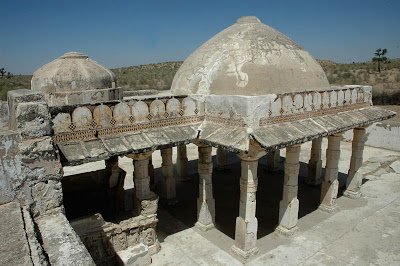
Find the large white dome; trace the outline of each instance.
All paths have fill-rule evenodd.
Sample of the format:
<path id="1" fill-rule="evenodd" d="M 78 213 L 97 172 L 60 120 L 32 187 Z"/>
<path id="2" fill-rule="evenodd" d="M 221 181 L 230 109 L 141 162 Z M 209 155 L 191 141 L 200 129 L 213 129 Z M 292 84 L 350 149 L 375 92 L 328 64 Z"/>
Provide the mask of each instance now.
<path id="1" fill-rule="evenodd" d="M 304 51 L 300 46 L 278 31 L 262 23 L 255 17 L 243 17 L 238 19 L 236 23 L 211 38 L 188 57 L 177 72 L 174 78 L 171 89 L 174 94 L 257 95 L 276 94 L 280 93 L 329 89 L 329 83 L 323 70 L 308 52 Z"/>

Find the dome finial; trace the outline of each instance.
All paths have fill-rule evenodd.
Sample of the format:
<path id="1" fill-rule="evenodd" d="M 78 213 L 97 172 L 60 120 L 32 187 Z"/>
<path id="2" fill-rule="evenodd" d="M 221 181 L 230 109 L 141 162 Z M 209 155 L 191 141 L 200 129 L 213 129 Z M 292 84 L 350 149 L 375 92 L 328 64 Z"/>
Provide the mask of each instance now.
<path id="1" fill-rule="evenodd" d="M 261 23 L 261 21 L 255 16 L 243 16 L 238 19 L 237 19 L 236 23 L 241 24 L 257 23 Z"/>
<path id="2" fill-rule="evenodd" d="M 64 59 L 69 58 L 76 58 L 74 59 L 78 58 L 87 59 L 88 57 L 88 55 L 78 52 L 72 51 L 73 52 L 68 52 L 62 55 L 60 58 Z"/>

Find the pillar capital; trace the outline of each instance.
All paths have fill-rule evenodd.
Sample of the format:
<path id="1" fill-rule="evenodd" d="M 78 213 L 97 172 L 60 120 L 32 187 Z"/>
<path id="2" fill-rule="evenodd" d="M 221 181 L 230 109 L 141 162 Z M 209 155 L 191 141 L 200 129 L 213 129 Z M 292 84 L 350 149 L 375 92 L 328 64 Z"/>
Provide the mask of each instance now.
<path id="1" fill-rule="evenodd" d="M 194 144 L 199 147 L 210 147 L 212 146 L 208 144 L 203 142 L 204 141 L 202 141 L 198 139 L 197 139 L 193 141 L 193 145 Z"/>
<path id="2" fill-rule="evenodd" d="M 137 153 L 133 153 L 126 155 L 127 157 L 132 159 L 135 160 L 144 160 L 149 159 L 153 152 L 154 151 L 147 151 L 149 152 Z"/>

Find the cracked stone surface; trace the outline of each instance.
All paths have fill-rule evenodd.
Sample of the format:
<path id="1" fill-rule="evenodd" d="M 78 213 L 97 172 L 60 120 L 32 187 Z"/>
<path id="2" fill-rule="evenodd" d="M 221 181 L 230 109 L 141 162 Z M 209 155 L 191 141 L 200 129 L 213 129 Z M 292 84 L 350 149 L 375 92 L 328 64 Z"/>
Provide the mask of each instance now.
<path id="1" fill-rule="evenodd" d="M 33 265 L 30 255 L 29 246 L 24 229 L 24 224 L 20 207 L 18 203 L 12 202 L 0 206 L 0 233 L 2 241 L 0 241 L 0 265 Z"/>

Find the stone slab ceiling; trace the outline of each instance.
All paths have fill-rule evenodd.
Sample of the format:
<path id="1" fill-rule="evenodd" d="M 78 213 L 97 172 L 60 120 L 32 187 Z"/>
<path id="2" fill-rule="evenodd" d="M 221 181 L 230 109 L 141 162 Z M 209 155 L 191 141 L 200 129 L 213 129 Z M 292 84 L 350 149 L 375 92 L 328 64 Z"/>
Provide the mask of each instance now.
<path id="1" fill-rule="evenodd" d="M 359 126 L 364 126 L 393 117 L 396 113 L 375 107 L 369 107 L 333 114 L 325 115 L 294 121 L 281 123 L 277 123 L 259 127 L 255 129 L 251 135 L 263 148 L 270 149 L 283 148 L 290 145 L 306 142 L 321 136 L 325 136 L 340 132 L 343 132 Z"/>

